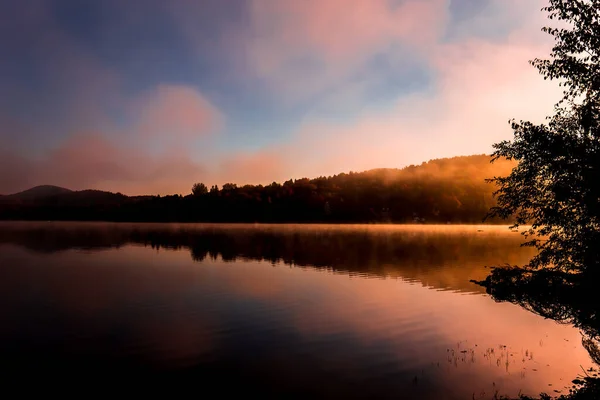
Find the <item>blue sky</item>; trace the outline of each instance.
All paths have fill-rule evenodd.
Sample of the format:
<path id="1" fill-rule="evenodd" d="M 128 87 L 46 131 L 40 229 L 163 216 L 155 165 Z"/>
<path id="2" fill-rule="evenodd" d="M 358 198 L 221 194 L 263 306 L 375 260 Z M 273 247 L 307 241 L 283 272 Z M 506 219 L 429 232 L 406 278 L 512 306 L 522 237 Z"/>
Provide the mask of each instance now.
<path id="1" fill-rule="evenodd" d="M 172 0 L 99 0 L 4 0 L 0 2 L 0 108 L 0 193 L 9 193 L 39 184 L 55 184 L 75 189 L 94 188 L 131 193 L 187 193 L 193 182 L 221 183 L 259 183 L 383 167 L 400 167 L 440 157 L 489 152 L 493 142 L 511 137 L 508 118 L 541 120 L 558 97 L 558 89 L 542 80 L 526 61 L 547 55 L 551 43 L 540 30 L 545 22 L 542 0 Z"/>

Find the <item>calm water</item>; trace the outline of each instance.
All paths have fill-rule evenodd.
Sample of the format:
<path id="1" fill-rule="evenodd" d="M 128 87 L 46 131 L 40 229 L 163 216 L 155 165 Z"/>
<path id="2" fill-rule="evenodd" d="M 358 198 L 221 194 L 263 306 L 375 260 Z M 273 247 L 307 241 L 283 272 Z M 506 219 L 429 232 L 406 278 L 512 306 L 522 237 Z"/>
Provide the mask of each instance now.
<path id="1" fill-rule="evenodd" d="M 310 226 L 42 223 L 0 223 L 0 355 L 7 372 L 0 375 L 2 385 L 26 380 L 33 383 L 49 378 L 53 389 L 62 390 L 83 381 L 106 388 L 118 382 L 139 383 L 144 389 L 168 382 L 175 389 L 192 388 L 198 393 L 283 395 L 287 397 L 368 397 L 438 399 L 490 399 L 497 393 L 507 395 L 565 392 L 572 379 L 591 364 L 578 330 L 546 320 L 509 303 L 496 303 L 469 279 L 484 279 L 491 265 L 526 263 L 533 250 L 519 247 L 522 237 L 504 227 L 444 226 Z"/>

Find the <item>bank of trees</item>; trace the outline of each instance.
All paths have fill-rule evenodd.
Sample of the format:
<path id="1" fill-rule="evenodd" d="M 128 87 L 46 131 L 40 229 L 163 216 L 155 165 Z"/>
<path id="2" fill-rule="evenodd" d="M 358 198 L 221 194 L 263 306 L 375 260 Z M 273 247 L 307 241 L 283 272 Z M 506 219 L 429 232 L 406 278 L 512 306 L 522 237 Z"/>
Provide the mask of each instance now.
<path id="1" fill-rule="evenodd" d="M 490 207 L 495 205 L 493 195 L 494 185 L 484 181 L 489 176 L 508 174 L 514 164 L 508 161 L 490 164 L 490 156 L 479 155 L 436 160 L 402 169 L 379 169 L 358 173 L 350 172 L 327 177 L 291 179 L 281 183 L 274 182 L 268 185 L 238 185 L 231 183 L 209 188 L 202 182 L 194 184 L 189 195 L 127 197 L 108 194 L 100 196 L 96 193 L 92 202 L 80 195 L 77 201 L 71 200 L 79 191 L 41 199 L 36 201 L 0 206 L 0 218 L 9 219 L 150 221 L 259 222 L 374 222 L 481 223 Z"/>

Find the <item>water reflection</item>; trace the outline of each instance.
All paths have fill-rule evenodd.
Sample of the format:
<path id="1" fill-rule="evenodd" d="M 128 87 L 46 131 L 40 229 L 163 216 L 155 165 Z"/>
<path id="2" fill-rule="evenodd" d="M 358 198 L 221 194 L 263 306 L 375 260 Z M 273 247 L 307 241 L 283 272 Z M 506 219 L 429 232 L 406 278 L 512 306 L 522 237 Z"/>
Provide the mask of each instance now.
<path id="1" fill-rule="evenodd" d="M 395 277 L 416 281 L 435 288 L 484 293 L 482 288 L 469 282 L 470 279 L 484 279 L 488 272 L 487 265 L 526 263 L 534 253 L 532 248 L 518 248 L 523 240 L 520 235 L 509 232 L 506 227 L 486 226 L 414 226 L 324 225 L 244 225 L 172 224 L 42 223 L 0 223 L 0 243 L 17 244 L 38 252 L 55 252 L 70 249 L 95 250 L 122 247 L 129 244 L 137 244 L 153 248 L 170 250 L 187 249 L 196 262 L 207 258 L 234 261 L 238 259 L 267 261 L 274 264 L 281 263 L 298 267 L 318 268 L 364 276 Z"/>
<path id="2" fill-rule="evenodd" d="M 203 226 L 176 225 L 50 224 L 4 224 L 0 226 L 0 352 L 16 377 L 70 376 L 102 384 L 121 377 L 129 383 L 139 375 L 143 389 L 165 382 L 207 393 L 273 394 L 288 397 L 358 397 L 448 399 L 493 398 L 494 394 L 538 393 L 549 387 L 560 391 L 589 359 L 576 330 L 544 319 L 509 303 L 497 303 L 484 295 L 466 295 L 484 290 L 469 282 L 489 273 L 482 265 L 521 262 L 529 250 L 516 247 L 521 237 L 502 228 L 446 227 Z"/>
<path id="3" fill-rule="evenodd" d="M 577 327 L 581 332 L 581 343 L 596 366 L 600 366 L 600 316 L 597 312 L 600 308 L 600 299 L 598 295 L 597 278 L 595 269 L 590 273 L 584 273 L 576 274 L 545 270 L 533 271 L 517 267 L 494 269 L 485 281 L 479 282 L 496 301 L 514 303 L 531 312 L 563 324 L 567 324 Z M 578 377 L 573 380 L 573 392 L 569 398 L 578 399 L 595 399 L 600 397 L 600 377 L 595 367 L 588 370 L 582 370 Z"/>

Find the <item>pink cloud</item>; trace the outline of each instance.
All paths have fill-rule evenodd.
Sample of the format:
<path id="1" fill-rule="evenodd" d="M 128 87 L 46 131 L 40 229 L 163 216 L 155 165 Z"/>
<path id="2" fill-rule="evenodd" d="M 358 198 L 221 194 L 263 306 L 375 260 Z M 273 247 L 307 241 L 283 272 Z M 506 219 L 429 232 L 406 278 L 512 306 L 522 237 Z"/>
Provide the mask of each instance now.
<path id="1" fill-rule="evenodd" d="M 284 0 L 250 0 L 250 30 L 235 34 L 238 47 L 226 51 L 234 53 L 239 50 L 243 58 L 239 63 L 267 84 L 280 101 L 317 94 L 333 103 L 344 101 L 356 105 L 366 104 L 364 81 L 348 83 L 349 78 L 373 56 L 382 52 L 400 58 L 406 55 L 395 46 L 407 47 L 436 73 L 431 92 L 398 95 L 394 105 L 386 108 L 365 108 L 342 123 L 307 117 L 300 128 L 292 128 L 292 139 L 284 145 L 267 146 L 254 152 L 218 153 L 209 141 L 224 127 L 224 116 L 202 93 L 190 86 L 162 84 L 131 101 L 120 92 L 119 77 L 70 40 L 42 13 L 31 20 L 46 27 L 49 35 L 41 35 L 61 53 L 47 73 L 56 77 L 56 86 L 65 90 L 72 113 L 67 131 L 71 136 L 55 149 L 41 157 L 26 159 L 13 143 L 0 144 L 6 154 L 0 161 L 0 188 L 4 193 L 27 188 L 35 184 L 60 184 L 74 189 L 95 188 L 117 190 L 127 193 L 187 193 L 194 180 L 216 185 L 231 181 L 238 183 L 267 183 L 292 177 L 313 176 L 380 167 L 396 167 L 437 157 L 487 152 L 495 141 L 512 137 L 506 120 L 514 117 L 541 121 L 558 97 L 559 89 L 543 81 L 527 62 L 531 57 L 548 55 L 549 43 L 538 34 L 545 17 L 539 10 L 543 1 L 496 0 L 491 4 L 509 10 L 503 18 L 511 18 L 521 12 L 528 19 L 505 38 L 489 41 L 467 36 L 460 41 L 448 44 L 440 40 L 447 26 L 448 13 L 446 0 L 410 0 L 393 7 L 389 0 L 324 0 L 320 1 Z M 116 129 L 106 109 L 97 104 L 125 110 L 127 126 Z M 495 17 L 491 8 L 468 22 L 467 26 L 484 26 Z M 0 120 L 0 140 L 8 129 L 12 138 L 25 131 Z M 193 25 L 195 5 L 189 3 L 189 12 L 179 12 Z M 37 37 L 35 51 L 47 56 Z M 95 128 L 94 134 L 83 134 L 90 126 Z"/>
<path id="2" fill-rule="evenodd" d="M 430 94 L 417 93 L 398 97 L 394 106 L 384 109 L 364 111 L 345 123 L 332 123 L 317 119 L 307 121 L 294 134 L 291 143 L 268 150 L 286 154 L 286 160 L 292 170 L 273 175 L 282 180 L 291 173 L 295 176 L 315 176 L 352 170 L 358 171 L 379 167 L 399 167 L 439 157 L 449 157 L 462 154 L 491 153 L 493 143 L 513 137 L 507 121 L 512 118 L 543 122 L 545 116 L 551 113 L 553 104 L 560 98 L 560 88 L 553 83 L 545 81 L 528 62 L 532 57 L 548 55 L 549 43 L 529 39 L 525 30 L 501 42 L 493 43 L 474 39 L 452 44 L 439 45 L 431 57 L 431 65 L 437 72 L 437 79 Z"/>
<path id="3" fill-rule="evenodd" d="M 32 181 L 31 177 L 35 172 L 30 161 L 17 152 L 7 151 L 4 147 L 0 149 L 0 188 L 7 190 L 7 192 L 14 190 L 17 188 L 25 188 L 29 187 Z"/>
<path id="4" fill-rule="evenodd" d="M 0 107 L 10 113 L 16 103 L 26 105 L 12 119 L 0 114 L 0 193 L 10 193 L 41 184 L 57 184 L 73 189 L 97 188 L 132 193 L 177 193 L 188 187 L 188 182 L 204 170 L 191 153 L 198 140 L 207 140 L 223 127 L 223 118 L 218 109 L 201 93 L 192 86 L 161 84 L 132 99 L 123 91 L 121 74 L 107 65 L 90 44 L 73 36 L 57 19 L 51 4 L 44 0 L 33 0 L 30 5 L 1 7 L 5 11 L 1 30 L 0 45 L 21 55 L 24 48 L 31 61 L 32 74 L 40 81 L 32 85 L 7 76 L 0 84 L 11 95 L 0 98 Z M 122 116 L 126 126 L 115 121 L 114 114 Z"/>
<path id="5" fill-rule="evenodd" d="M 430 61 L 438 76 L 431 94 L 416 93 L 408 96 L 399 96 L 392 107 L 381 110 L 366 110 L 345 123 L 334 123 L 318 119 L 307 120 L 299 129 L 295 130 L 290 141 L 282 145 L 267 146 L 257 151 L 217 155 L 217 165 L 207 166 L 204 174 L 198 179 L 208 184 L 221 184 L 225 182 L 264 184 L 294 178 L 328 175 L 351 170 L 360 171 L 378 167 L 399 167 L 439 157 L 490 152 L 492 143 L 511 137 L 512 133 L 507 122 L 511 118 L 522 118 L 542 122 L 559 96 L 560 88 L 543 80 L 527 62 L 537 55 L 547 54 L 548 43 L 528 39 L 526 31 L 508 38 L 502 42 L 493 43 L 476 39 L 438 46 Z"/>
<path id="6" fill-rule="evenodd" d="M 41 184 L 53 184 L 74 189 L 86 189 L 90 188 L 124 192 L 130 194 L 152 193 L 157 194 L 186 193 L 194 180 L 205 176 L 206 169 L 195 160 L 190 149 L 197 139 L 205 138 L 222 126 L 222 114 L 200 93 L 191 87 L 167 85 L 161 85 L 154 90 L 135 100 L 124 109 L 132 111 L 131 124 L 118 131 L 80 131 L 69 136 L 57 147 L 36 158 L 22 156 L 28 149 L 19 149 L 9 143 L 7 154 L 1 159 L 0 186 L 4 192 L 12 192 Z M 11 130 L 11 136 L 18 135 L 11 129 L 17 125 L 5 123 L 2 128 Z"/>
<path id="7" fill-rule="evenodd" d="M 285 61 L 277 58 L 293 57 L 298 51 L 308 50 L 316 52 L 328 62 L 337 62 L 352 59 L 365 53 L 373 53 L 387 45 L 389 41 L 398 40 L 417 45 L 433 40 L 440 32 L 439 23 L 444 14 L 444 0 L 409 0 L 394 8 L 388 0 L 357 0 L 350 4 L 343 0 L 308 1 L 286 0 L 277 1 L 269 0 L 253 0 L 251 4 L 251 16 L 255 33 L 254 42 L 258 57 L 264 57 L 276 64 Z M 263 72 L 271 72 L 269 67 Z"/>
<path id="8" fill-rule="evenodd" d="M 520 35 L 513 35 L 502 43 L 492 43 L 480 40 L 471 40 L 440 46 L 430 60 L 438 75 L 432 94 L 417 93 L 407 96 L 399 96 L 392 107 L 381 110 L 366 110 L 345 123 L 333 123 L 318 119 L 307 120 L 292 136 L 287 144 L 266 147 L 254 152 L 221 155 L 217 167 L 208 167 L 201 179 L 210 184 L 230 181 L 238 183 L 267 183 L 306 176 L 310 177 L 333 174 L 350 170 L 359 171 L 379 167 L 399 167 L 439 157 L 490 152 L 492 143 L 511 137 L 512 133 L 507 122 L 511 118 L 522 118 L 542 122 L 560 96 L 560 88 L 542 79 L 527 61 L 537 55 L 547 54 L 549 44 L 530 41 Z"/>
<path id="9" fill-rule="evenodd" d="M 189 154 L 167 155 L 152 155 L 145 150 L 138 147 L 122 147 L 110 141 L 100 134 L 74 136 L 41 159 L 35 160 L 27 160 L 30 172 L 28 185 L 37 184 L 53 184 L 77 190 L 89 188 L 122 192 L 128 194 L 158 194 L 187 193 L 187 186 L 191 186 L 190 182 L 204 171 L 203 167 L 190 158 Z M 17 177 L 21 169 L 12 172 Z"/>
<path id="10" fill-rule="evenodd" d="M 273 173 L 284 169 L 285 163 L 281 155 L 273 152 L 243 153 L 214 155 L 210 141 L 214 134 L 223 124 L 221 113 L 199 92 L 191 87 L 167 85 L 162 85 L 136 99 L 124 109 L 131 114 L 128 126 L 116 131 L 104 131 L 80 132 L 71 135 L 55 148 L 36 158 L 20 156 L 20 152 L 13 145 L 1 161 L 0 186 L 6 194 L 41 184 L 53 184 L 77 190 L 89 188 L 122 192 L 128 194 L 188 194 L 193 182 L 200 181 L 212 184 L 221 184 L 225 182 L 250 183 L 270 180 Z M 208 140 L 207 145 L 197 151 L 195 145 L 198 140 Z M 206 165 L 196 160 L 206 155 L 212 163 Z"/>
<path id="11" fill-rule="evenodd" d="M 285 155 L 278 151 L 267 151 L 252 153 L 238 153 L 228 157 L 220 164 L 220 167 L 211 178 L 212 181 L 219 182 L 233 182 L 240 184 L 271 183 L 275 176 L 279 176 L 289 170 L 290 166 L 285 159 Z"/>
<path id="12" fill-rule="evenodd" d="M 250 4 L 250 32 L 240 33 L 241 48 L 248 66 L 255 75 L 268 83 L 280 93 L 293 97 L 310 95 L 331 86 L 352 74 L 371 56 L 398 44 L 408 46 L 420 52 L 426 51 L 428 45 L 434 42 L 443 31 L 444 21 L 447 15 L 445 0 L 408 0 L 395 7 L 387 0 L 356 0 L 351 3 L 341 0 L 307 1 L 287 0 L 253 0 Z"/>
<path id="13" fill-rule="evenodd" d="M 134 155 L 129 154 L 105 139 L 100 135 L 89 134 L 72 137 L 61 146 L 50 152 L 45 159 L 40 160 L 39 173 L 43 181 L 65 183 L 79 187 L 85 187 L 86 183 L 119 178 L 125 180 L 129 180 L 133 178 L 132 168 L 138 161 Z"/>
<path id="14" fill-rule="evenodd" d="M 405 0 L 395 4 L 388 0 L 357 0 L 350 3 L 343 0 L 302 1 L 294 0 L 252 0 L 249 4 L 249 28 L 245 27 L 238 32 L 237 42 L 227 38 L 228 48 L 235 42 L 236 50 L 243 58 L 236 61 L 236 68 L 244 69 L 240 73 L 249 73 L 267 85 L 280 101 L 294 101 L 328 93 L 333 89 L 344 88 L 349 79 L 364 68 L 374 55 L 384 54 L 395 59 L 409 58 L 426 64 L 432 55 L 436 54 L 449 27 L 450 16 L 448 2 L 444 0 Z M 462 30 L 467 38 L 472 37 L 472 32 L 489 26 L 517 24 L 523 20 L 523 26 L 541 26 L 544 15 L 539 10 L 546 0 L 533 0 L 525 4 L 517 0 L 491 0 L 482 11 L 461 23 L 460 28 L 452 25 L 452 29 Z M 526 36 L 534 36 L 529 30 Z"/>
<path id="15" fill-rule="evenodd" d="M 137 128 L 142 135 L 155 136 L 169 136 L 174 135 L 181 138 L 190 139 L 212 133 L 222 125 L 222 118 L 218 110 L 199 92 L 191 87 L 180 85 L 167 85 L 163 84 L 142 96 L 135 103 L 137 118 Z"/>

